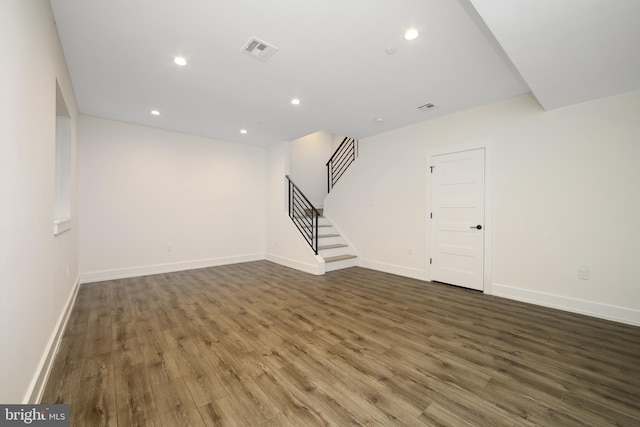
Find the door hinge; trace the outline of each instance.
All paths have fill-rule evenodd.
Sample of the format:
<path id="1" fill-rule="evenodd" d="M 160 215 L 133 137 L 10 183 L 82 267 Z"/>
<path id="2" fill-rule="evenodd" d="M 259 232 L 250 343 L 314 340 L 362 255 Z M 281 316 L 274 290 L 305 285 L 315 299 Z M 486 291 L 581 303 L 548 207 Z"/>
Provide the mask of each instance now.
<path id="1" fill-rule="evenodd" d="M 430 258 L 430 264 L 432 264 L 432 258 Z"/>
<path id="2" fill-rule="evenodd" d="M 432 173 L 433 175 L 433 171 L 435 167 L 435 166 L 430 166 L 431 175 Z"/>
<path id="3" fill-rule="evenodd" d="M 430 216 L 431 220 L 433 218 L 433 214 L 431 211 Z"/>

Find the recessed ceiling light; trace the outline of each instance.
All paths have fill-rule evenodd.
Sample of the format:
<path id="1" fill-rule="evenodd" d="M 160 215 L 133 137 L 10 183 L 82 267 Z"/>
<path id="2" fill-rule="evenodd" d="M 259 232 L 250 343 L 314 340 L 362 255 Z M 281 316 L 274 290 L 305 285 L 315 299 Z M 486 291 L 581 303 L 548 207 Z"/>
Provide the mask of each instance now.
<path id="1" fill-rule="evenodd" d="M 300 100 L 296 98 L 295 98 L 291 100 L 291 104 L 295 105 L 299 105 L 300 104 Z"/>
<path id="2" fill-rule="evenodd" d="M 247 134 L 247 130 L 245 129 L 241 129 L 240 132 L 242 134 Z"/>
<path id="3" fill-rule="evenodd" d="M 373 120 L 377 123 L 382 123 L 384 122 L 384 118 L 380 117 L 376 118 Z"/>
<path id="4" fill-rule="evenodd" d="M 419 32 L 415 29 L 411 28 L 406 31 L 404 35 L 404 39 L 409 41 L 412 40 L 416 39 L 419 35 Z"/>
<path id="5" fill-rule="evenodd" d="M 150 110 L 150 114 L 154 116 L 159 116 L 160 114 L 161 113 L 157 110 Z"/>
<path id="6" fill-rule="evenodd" d="M 178 56 L 174 58 L 174 63 L 180 66 L 184 66 L 187 64 L 187 60 L 184 57 Z"/>

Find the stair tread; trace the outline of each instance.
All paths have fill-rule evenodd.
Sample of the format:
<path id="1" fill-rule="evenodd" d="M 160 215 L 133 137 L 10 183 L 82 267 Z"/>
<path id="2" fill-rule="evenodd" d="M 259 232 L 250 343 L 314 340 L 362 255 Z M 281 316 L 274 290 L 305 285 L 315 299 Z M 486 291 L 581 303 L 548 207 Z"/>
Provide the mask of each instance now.
<path id="1" fill-rule="evenodd" d="M 318 236 L 319 238 L 326 237 L 338 237 L 341 235 L 337 234 L 325 234 L 323 235 L 319 234 Z"/>
<path id="2" fill-rule="evenodd" d="M 350 259 L 354 258 L 358 258 L 357 257 L 356 255 L 346 254 L 345 255 L 341 255 L 324 258 L 325 262 L 333 262 Z"/>
<path id="3" fill-rule="evenodd" d="M 293 218 L 300 218 L 309 219 L 313 217 L 310 215 L 301 215 L 295 214 L 294 213 Z M 323 219 L 325 218 L 322 216 L 317 217 Z"/>
<path id="4" fill-rule="evenodd" d="M 330 245 L 319 246 L 318 249 L 318 250 L 322 250 L 331 249 L 348 247 L 348 245 L 344 244 L 332 244 Z"/>

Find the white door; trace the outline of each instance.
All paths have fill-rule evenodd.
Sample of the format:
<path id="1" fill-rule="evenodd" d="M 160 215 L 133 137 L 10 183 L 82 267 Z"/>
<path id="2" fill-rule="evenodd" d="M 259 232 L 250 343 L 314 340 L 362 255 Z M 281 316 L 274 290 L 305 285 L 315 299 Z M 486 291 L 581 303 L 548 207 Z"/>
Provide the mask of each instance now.
<path id="1" fill-rule="evenodd" d="M 483 291 L 484 261 L 484 181 L 485 149 L 476 149 L 462 152 L 433 156 L 431 165 L 432 181 L 431 244 L 431 280 Z"/>

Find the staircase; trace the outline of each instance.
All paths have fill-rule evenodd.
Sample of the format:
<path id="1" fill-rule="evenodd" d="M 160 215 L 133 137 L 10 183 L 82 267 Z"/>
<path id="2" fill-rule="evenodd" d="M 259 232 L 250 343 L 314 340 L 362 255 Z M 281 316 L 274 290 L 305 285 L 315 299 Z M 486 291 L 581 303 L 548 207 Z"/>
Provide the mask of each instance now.
<path id="1" fill-rule="evenodd" d="M 289 191 L 288 200 L 288 210 L 289 216 L 302 235 L 316 255 L 324 260 L 324 272 L 356 266 L 358 262 L 357 256 L 353 255 L 354 251 L 348 245 L 328 219 L 323 216 L 322 209 L 315 208 L 287 174 Z M 320 259 L 316 260 L 321 263 Z"/>
<path id="2" fill-rule="evenodd" d="M 333 271 L 350 267 L 357 266 L 358 262 L 357 256 L 353 254 L 354 252 L 326 217 L 320 215 L 318 223 L 318 254 L 325 260 L 325 272 Z"/>
<path id="3" fill-rule="evenodd" d="M 325 266 L 325 273 L 331 271 L 357 266 L 358 264 L 358 258 L 352 249 L 327 218 L 322 215 L 322 209 L 316 209 L 319 213 L 318 220 L 318 234 L 317 238 L 318 244 L 318 250 L 317 254 L 324 260 Z M 311 232 L 310 226 L 304 226 L 303 233 Z"/>
<path id="4" fill-rule="evenodd" d="M 355 252 L 328 219 L 324 217 L 322 210 L 315 207 L 296 184 L 292 181 L 290 176 L 286 175 L 288 182 L 288 212 L 289 216 L 315 254 L 320 274 L 324 263 L 324 273 L 336 270 L 352 267 L 358 265 L 358 258 Z M 326 164 L 327 172 L 328 193 L 345 172 L 358 156 L 358 140 L 346 136 Z"/>

